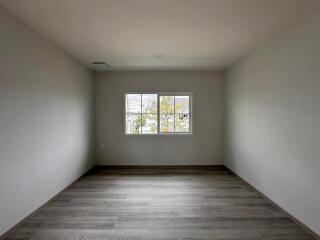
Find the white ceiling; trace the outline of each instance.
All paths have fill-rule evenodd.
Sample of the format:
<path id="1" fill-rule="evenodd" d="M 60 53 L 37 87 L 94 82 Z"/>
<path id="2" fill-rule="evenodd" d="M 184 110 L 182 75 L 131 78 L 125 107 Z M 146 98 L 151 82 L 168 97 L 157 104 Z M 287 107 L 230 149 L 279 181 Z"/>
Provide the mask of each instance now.
<path id="1" fill-rule="evenodd" d="M 101 70 L 106 70 L 106 67 L 97 67 L 91 64 L 95 61 L 104 61 L 111 65 L 112 70 L 137 69 L 175 69 L 210 70 L 225 69 L 240 58 L 247 54 L 263 42 L 284 30 L 289 25 L 308 12 L 318 0 L 0 0 L 0 4 L 9 11 L 54 42 L 61 48 L 92 69 Z"/>

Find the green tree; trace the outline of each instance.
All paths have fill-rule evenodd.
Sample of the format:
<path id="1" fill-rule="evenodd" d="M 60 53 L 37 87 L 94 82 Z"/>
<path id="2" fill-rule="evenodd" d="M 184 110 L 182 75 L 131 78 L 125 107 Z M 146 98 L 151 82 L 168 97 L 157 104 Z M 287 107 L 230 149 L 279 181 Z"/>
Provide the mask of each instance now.
<path id="1" fill-rule="evenodd" d="M 160 121 L 161 131 L 164 132 L 170 132 L 173 126 L 172 125 L 172 120 L 174 112 L 174 104 L 173 106 L 174 97 L 172 96 L 163 96 L 161 97 L 160 108 Z"/>
<path id="2" fill-rule="evenodd" d="M 155 113 L 157 109 L 157 102 L 155 101 L 151 101 L 145 108 L 144 112 L 138 116 L 138 117 L 135 121 L 134 125 L 134 129 L 133 133 L 135 134 L 139 134 L 141 128 L 146 126 L 147 122 L 149 124 L 150 130 L 153 133 L 157 133 L 157 114 L 155 114 Z"/>
<path id="3" fill-rule="evenodd" d="M 162 96 L 161 99 L 159 112 L 160 116 L 160 122 L 161 132 L 171 132 L 175 129 L 179 132 L 188 131 L 189 127 L 189 114 L 183 113 L 183 111 L 187 106 L 183 103 L 176 103 L 174 107 L 174 96 Z M 134 126 L 133 133 L 138 134 L 140 133 L 140 129 L 148 124 L 152 133 L 157 133 L 157 114 L 155 114 L 157 107 L 157 101 L 153 101 L 145 107 L 144 113 L 140 114 L 134 122 Z"/>
<path id="4" fill-rule="evenodd" d="M 146 124 L 146 120 L 147 120 L 145 115 L 141 115 L 141 114 L 137 116 L 139 117 L 135 120 L 133 133 L 135 134 L 139 134 L 140 132 L 140 128 Z"/>
<path id="5" fill-rule="evenodd" d="M 161 97 L 160 108 L 160 121 L 161 131 L 164 132 L 172 132 L 174 127 L 178 132 L 181 131 L 187 131 L 188 129 L 188 122 L 189 124 L 188 118 L 188 114 L 183 113 L 183 110 L 187 107 L 186 104 L 182 103 L 177 103 L 177 101 L 174 105 L 174 96 L 163 96 Z M 175 122 L 174 120 L 175 117 Z"/>

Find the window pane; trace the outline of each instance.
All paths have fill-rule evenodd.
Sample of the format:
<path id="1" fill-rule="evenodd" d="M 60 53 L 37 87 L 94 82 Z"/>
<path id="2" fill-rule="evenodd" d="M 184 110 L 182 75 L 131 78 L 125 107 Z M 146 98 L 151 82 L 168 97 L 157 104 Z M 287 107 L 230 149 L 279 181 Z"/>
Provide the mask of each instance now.
<path id="1" fill-rule="evenodd" d="M 142 113 L 157 113 L 157 94 L 142 94 Z"/>
<path id="2" fill-rule="evenodd" d="M 158 128 L 160 133 L 190 133 L 191 112 L 190 105 L 191 96 L 187 94 L 183 95 L 178 94 L 176 95 L 169 95 L 147 94 L 126 94 L 125 99 L 126 117 L 125 121 L 126 125 L 125 128 L 127 134 L 158 134 Z"/>
<path id="3" fill-rule="evenodd" d="M 174 114 L 174 96 L 160 96 L 160 114 Z"/>
<path id="4" fill-rule="evenodd" d="M 175 96 L 175 113 L 189 113 L 189 96 Z"/>
<path id="5" fill-rule="evenodd" d="M 164 133 L 173 132 L 174 132 L 174 115 L 172 114 L 161 114 L 160 117 L 160 132 Z"/>
<path id="6" fill-rule="evenodd" d="M 145 134 L 153 134 L 157 133 L 157 114 L 142 114 L 142 133 Z"/>
<path id="7" fill-rule="evenodd" d="M 126 117 L 126 133 L 129 134 L 140 134 L 141 132 L 141 114 L 127 114 Z"/>
<path id="8" fill-rule="evenodd" d="M 126 114 L 133 113 L 141 113 L 141 94 L 126 94 Z"/>
<path id="9" fill-rule="evenodd" d="M 175 132 L 187 132 L 191 131 L 189 129 L 189 121 L 190 117 L 189 114 L 176 114 L 175 117 Z"/>

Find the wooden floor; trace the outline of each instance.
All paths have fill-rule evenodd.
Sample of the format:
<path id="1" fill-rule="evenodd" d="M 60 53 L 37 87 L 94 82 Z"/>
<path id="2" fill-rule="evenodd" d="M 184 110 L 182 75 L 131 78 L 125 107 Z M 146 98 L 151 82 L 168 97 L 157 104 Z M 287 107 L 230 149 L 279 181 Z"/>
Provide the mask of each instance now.
<path id="1" fill-rule="evenodd" d="M 259 240 L 263 239 L 276 240 L 302 240 L 314 239 L 282 213 L 261 197 L 241 180 L 227 170 L 185 170 L 163 169 L 113 169 L 97 168 L 87 174 L 38 211 L 21 226 L 8 236 L 7 239 L 69 239 L 78 240 L 90 239 L 145 240 L 149 239 L 156 240 L 203 240 L 208 239 L 223 240 Z"/>

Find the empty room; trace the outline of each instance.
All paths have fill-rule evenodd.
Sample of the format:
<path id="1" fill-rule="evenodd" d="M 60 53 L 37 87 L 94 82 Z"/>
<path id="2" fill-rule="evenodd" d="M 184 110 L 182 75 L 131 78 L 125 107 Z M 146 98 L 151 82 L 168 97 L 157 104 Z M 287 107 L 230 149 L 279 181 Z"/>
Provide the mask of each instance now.
<path id="1" fill-rule="evenodd" d="M 0 239 L 11 240 L 249 240 L 320 240 L 320 0 L 0 0 Z"/>

